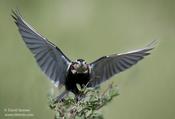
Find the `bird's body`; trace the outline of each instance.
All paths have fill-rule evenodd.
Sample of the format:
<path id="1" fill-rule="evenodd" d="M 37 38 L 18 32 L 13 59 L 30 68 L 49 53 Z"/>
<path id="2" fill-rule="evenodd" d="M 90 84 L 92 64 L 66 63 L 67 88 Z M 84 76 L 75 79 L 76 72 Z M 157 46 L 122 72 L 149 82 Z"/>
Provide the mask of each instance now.
<path id="1" fill-rule="evenodd" d="M 49 41 L 44 37 L 41 35 L 22 18 L 18 11 L 13 11 L 13 15 L 12 16 L 14 19 L 20 33 L 25 43 L 30 50 L 34 55 L 36 61 L 41 69 L 48 77 L 51 81 L 52 80 L 57 86 L 64 85 L 66 90 L 57 98 L 62 98 L 66 93 L 70 91 L 74 93 L 75 95 L 79 95 L 80 93 L 79 88 L 78 90 L 77 85 L 78 83 L 82 88 L 85 84 L 85 86 L 90 87 L 94 87 L 109 79 L 113 76 L 129 68 L 135 64 L 146 56 L 150 54 L 149 51 L 153 49 L 156 42 L 157 41 L 154 41 L 149 44 L 145 47 L 140 49 L 131 51 L 129 52 L 104 56 L 98 59 L 93 62 L 88 64 L 83 59 L 79 59 L 73 62 L 55 45 Z"/>
<path id="2" fill-rule="evenodd" d="M 77 85 L 78 83 L 81 87 L 82 88 L 89 82 L 90 78 L 90 73 L 88 68 L 87 71 L 88 72 L 77 73 L 79 72 L 73 72 L 73 64 L 71 64 L 69 69 L 68 70 L 67 76 L 66 77 L 65 86 L 66 90 L 73 92 L 75 95 L 79 95 L 80 93 L 79 88 L 78 90 Z"/>

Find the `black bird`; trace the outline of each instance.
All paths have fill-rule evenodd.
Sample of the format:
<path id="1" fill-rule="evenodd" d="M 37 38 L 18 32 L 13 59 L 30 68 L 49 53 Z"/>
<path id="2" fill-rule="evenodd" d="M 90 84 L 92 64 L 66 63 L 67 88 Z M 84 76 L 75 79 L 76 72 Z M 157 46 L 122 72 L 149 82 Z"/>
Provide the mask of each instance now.
<path id="1" fill-rule="evenodd" d="M 155 44 L 156 44 L 156 41 L 153 41 L 145 47 L 144 48 L 128 52 L 119 54 L 115 54 L 107 56 L 104 56 L 100 58 L 89 64 L 84 60 L 82 59 L 78 59 L 74 62 L 69 59 L 58 47 L 49 41 L 44 37 L 40 34 L 25 21 L 24 20 L 20 14 L 19 11 L 11 11 L 13 12 L 12 16 L 14 19 L 20 33 L 25 43 L 32 53 L 33 53 L 36 60 L 41 69 L 49 78 L 49 79 L 53 81 L 57 86 L 64 85 L 66 90 L 60 95 L 56 98 L 61 99 L 66 94 L 70 91 L 74 93 L 77 96 L 81 94 L 81 91 L 77 88 L 77 84 L 79 84 L 82 88 L 85 84 L 85 86 L 90 87 L 94 87 L 109 79 L 113 76 L 129 68 L 135 64 L 146 56 L 150 54 L 149 51 L 153 49 Z"/>

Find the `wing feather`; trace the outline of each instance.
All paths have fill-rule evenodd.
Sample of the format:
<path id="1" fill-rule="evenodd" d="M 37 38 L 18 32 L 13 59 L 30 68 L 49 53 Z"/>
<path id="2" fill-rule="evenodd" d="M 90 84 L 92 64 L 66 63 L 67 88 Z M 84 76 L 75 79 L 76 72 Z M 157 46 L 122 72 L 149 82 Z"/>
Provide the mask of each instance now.
<path id="1" fill-rule="evenodd" d="M 20 33 L 25 43 L 32 53 L 33 53 L 36 60 L 42 71 L 56 84 L 64 84 L 65 80 L 66 72 L 69 65 L 71 61 L 65 56 L 61 50 L 52 43 L 45 38 L 41 35 L 31 26 L 25 21 L 24 20 L 20 14 L 19 11 L 12 11 L 13 13 L 12 17 L 13 17 Z"/>
<path id="2" fill-rule="evenodd" d="M 149 51 L 153 49 L 157 41 L 153 41 L 144 48 L 125 53 L 111 55 L 109 56 L 104 56 L 98 59 L 90 64 L 91 68 L 91 79 L 88 85 L 89 87 L 93 87 L 97 85 L 98 85 L 106 80 L 110 79 L 113 76 L 129 68 L 135 64 L 139 61 L 141 60 L 146 56 L 150 54 L 150 52 Z"/>

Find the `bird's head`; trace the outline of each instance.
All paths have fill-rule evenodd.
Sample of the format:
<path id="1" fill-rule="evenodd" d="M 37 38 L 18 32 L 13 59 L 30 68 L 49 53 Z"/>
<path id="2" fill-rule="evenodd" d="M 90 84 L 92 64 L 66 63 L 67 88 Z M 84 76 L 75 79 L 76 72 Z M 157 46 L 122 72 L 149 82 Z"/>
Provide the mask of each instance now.
<path id="1" fill-rule="evenodd" d="M 88 73 L 88 65 L 85 60 L 81 59 L 77 59 L 76 61 L 72 63 L 72 65 L 71 69 L 72 73 Z"/>

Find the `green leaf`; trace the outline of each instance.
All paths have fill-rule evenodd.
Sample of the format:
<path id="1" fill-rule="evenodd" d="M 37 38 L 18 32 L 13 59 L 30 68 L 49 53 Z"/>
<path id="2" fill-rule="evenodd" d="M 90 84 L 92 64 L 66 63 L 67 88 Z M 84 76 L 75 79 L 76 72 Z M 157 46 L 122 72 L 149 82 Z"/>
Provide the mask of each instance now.
<path id="1" fill-rule="evenodd" d="M 89 88 L 85 87 L 82 90 L 80 85 L 77 85 L 77 88 L 79 88 L 85 96 L 85 97 L 78 101 L 75 100 L 73 96 L 69 95 L 69 96 L 65 98 L 63 102 L 59 102 L 55 104 L 54 98 L 53 97 L 49 95 L 48 97 L 49 103 L 50 108 L 55 111 L 55 119 L 76 119 L 103 119 L 103 115 L 99 110 L 110 102 L 111 102 L 114 97 L 119 95 L 117 86 L 113 86 L 113 84 L 112 84 L 103 92 L 101 92 L 99 87 L 97 88 Z"/>

